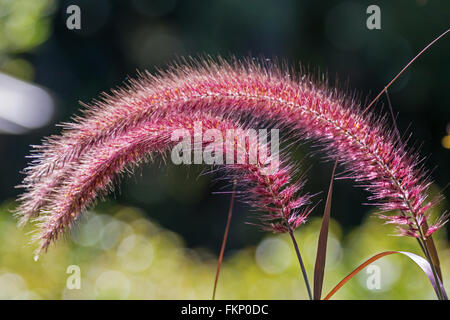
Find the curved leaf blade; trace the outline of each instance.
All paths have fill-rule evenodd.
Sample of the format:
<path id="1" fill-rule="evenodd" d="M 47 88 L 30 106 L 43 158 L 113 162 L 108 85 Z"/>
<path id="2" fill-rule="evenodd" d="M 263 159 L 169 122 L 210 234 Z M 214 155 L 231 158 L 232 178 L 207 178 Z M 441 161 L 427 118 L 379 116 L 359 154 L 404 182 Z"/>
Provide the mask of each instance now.
<path id="1" fill-rule="evenodd" d="M 324 299 L 324 300 L 328 300 L 345 284 L 362 270 L 369 265 L 379 259 L 385 256 L 393 254 L 403 254 L 409 258 L 418 265 L 427 276 L 437 295 L 439 298 L 438 288 L 438 284 L 443 294 L 445 299 L 448 300 L 447 295 L 440 279 L 437 279 L 438 283 L 437 285 L 430 265 L 427 260 L 422 257 L 410 252 L 398 251 L 386 251 L 375 255 L 367 260 L 359 266 L 348 275 L 336 285 Z"/>
<path id="2" fill-rule="evenodd" d="M 438 289 L 438 284 L 439 286 L 440 288 L 445 300 L 449 300 L 448 299 L 446 292 L 440 279 L 438 277 L 438 283 L 437 285 L 436 283 L 431 266 L 427 260 L 420 256 L 409 252 L 398 251 L 400 253 L 407 256 L 417 264 L 423 271 L 426 274 L 430 281 L 437 295 L 439 296 Z"/>

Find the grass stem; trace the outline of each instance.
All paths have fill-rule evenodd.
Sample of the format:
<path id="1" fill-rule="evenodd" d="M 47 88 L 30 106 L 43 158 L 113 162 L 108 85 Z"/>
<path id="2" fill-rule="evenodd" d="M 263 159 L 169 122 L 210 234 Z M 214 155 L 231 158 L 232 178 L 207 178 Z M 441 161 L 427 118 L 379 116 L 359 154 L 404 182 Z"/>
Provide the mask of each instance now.
<path id="1" fill-rule="evenodd" d="M 313 300 L 312 292 L 310 286 L 305 268 L 300 252 L 298 245 L 292 230 L 288 224 L 289 228 L 289 234 L 292 240 L 297 256 L 301 269 L 303 276 L 310 300 Z"/>
<path id="2" fill-rule="evenodd" d="M 237 182 L 238 181 L 234 180 L 232 193 L 228 215 L 227 222 L 222 242 L 221 249 L 218 261 L 215 279 L 213 291 L 212 300 L 215 300 L 217 285 L 220 272 L 224 254 L 225 249 L 229 230 L 231 221 L 234 202 L 236 192 L 236 186 Z"/>

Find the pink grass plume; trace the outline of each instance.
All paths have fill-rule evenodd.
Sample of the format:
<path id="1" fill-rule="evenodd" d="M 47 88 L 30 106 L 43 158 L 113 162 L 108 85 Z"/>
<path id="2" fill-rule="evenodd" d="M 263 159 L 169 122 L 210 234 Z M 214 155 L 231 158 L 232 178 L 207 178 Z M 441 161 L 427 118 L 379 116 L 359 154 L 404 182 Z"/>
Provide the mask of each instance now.
<path id="1" fill-rule="evenodd" d="M 18 212 L 24 222 L 32 216 L 41 220 L 43 230 L 50 231 L 40 235 L 44 248 L 61 231 L 74 220 L 70 216 L 75 215 L 96 197 L 99 190 L 109 187 L 112 173 L 118 172 L 127 164 L 139 162 L 141 158 L 133 157 L 137 150 L 132 149 L 124 158 L 108 154 L 122 138 L 131 143 L 128 134 L 134 134 L 134 139 L 144 139 L 142 145 L 148 146 L 148 133 L 137 132 L 162 114 L 177 115 L 217 116 L 233 119 L 233 123 L 243 123 L 250 118 L 275 124 L 279 127 L 293 133 L 294 137 L 312 140 L 321 146 L 330 159 L 339 158 L 346 171 L 342 177 L 353 179 L 370 193 L 370 201 L 383 212 L 396 211 L 400 214 L 382 216 L 398 226 L 401 234 L 426 239 L 446 222 L 443 218 L 433 224 L 428 222 L 428 210 L 436 203 L 427 200 L 427 190 L 430 185 L 429 176 L 414 150 L 408 149 L 390 129 L 385 118 L 363 109 L 357 99 L 327 85 L 315 81 L 307 75 L 296 76 L 289 70 L 275 63 L 250 60 L 228 62 L 220 58 L 215 61 L 208 59 L 198 61 L 191 59 L 172 66 L 156 75 L 144 74 L 124 87 L 112 91 L 111 95 L 104 94 L 101 99 L 86 107 L 82 116 L 75 118 L 73 122 L 64 124 L 62 135 L 51 137 L 36 149 L 35 159 L 25 171 L 26 177 L 22 186 L 26 189 Z M 305 218 L 301 215 L 291 215 L 288 222 L 295 226 L 303 222 Z M 258 188 L 248 194 L 259 199 L 265 199 L 268 195 Z M 281 196 L 288 198 L 294 195 L 299 189 L 286 187 Z M 113 157 L 112 165 L 103 167 L 100 160 L 103 155 Z M 272 230 L 284 232 L 286 224 L 269 224 Z M 74 190 L 87 186 L 85 180 L 90 180 L 89 187 L 80 195 L 74 197 Z M 92 176 L 91 165 L 95 164 L 99 160 L 98 169 L 104 174 Z M 153 148 L 138 148 L 141 157 Z M 84 158 L 85 154 L 92 154 L 88 164 Z M 273 215 L 269 213 L 265 218 L 269 220 Z M 298 205 L 294 202 L 289 205 L 294 208 Z M 160 138 L 150 144 L 160 143 Z M 261 182 L 253 176 L 254 182 Z"/>

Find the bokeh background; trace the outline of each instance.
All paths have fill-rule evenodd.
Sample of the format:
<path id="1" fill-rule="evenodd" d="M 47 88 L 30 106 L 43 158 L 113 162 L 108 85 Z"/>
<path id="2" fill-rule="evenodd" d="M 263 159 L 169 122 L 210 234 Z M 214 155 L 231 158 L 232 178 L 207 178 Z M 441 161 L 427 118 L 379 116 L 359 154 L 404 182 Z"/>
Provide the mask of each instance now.
<path id="1" fill-rule="evenodd" d="M 244 57 L 282 58 L 292 64 L 307 66 L 313 72 L 326 72 L 332 85 L 337 79 L 359 94 L 363 100 L 373 98 L 418 51 L 450 26 L 450 2 L 428 0 L 406 1 L 250 1 L 224 0 L 206 1 L 156 0 L 107 1 L 0 0 L 0 271 L 0 298 L 90 298 L 144 299 L 171 298 L 207 299 L 211 296 L 216 263 L 227 215 L 229 195 L 213 192 L 232 189 L 216 175 L 204 175 L 204 166 L 180 167 L 158 163 L 143 167 L 135 177 L 123 180 L 116 193 L 90 211 L 78 229 L 54 247 L 38 261 L 34 262 L 27 230 L 16 229 L 16 222 L 9 212 L 20 190 L 14 188 L 24 177 L 19 173 L 26 165 L 30 145 L 39 144 L 43 136 L 60 133 L 56 123 L 69 120 L 72 114 L 79 114 L 79 101 L 87 102 L 136 75 L 137 70 L 155 71 L 178 57 L 203 54 Z M 443 192 L 447 199 L 450 193 L 444 189 L 450 178 L 450 115 L 449 64 L 450 42 L 448 37 L 443 39 L 415 62 L 388 91 L 401 133 L 412 134 L 410 144 L 419 147 L 434 180 L 431 193 Z M 257 299 L 289 299 L 306 298 L 306 293 L 291 246 L 286 237 L 264 233 L 245 223 L 257 214 L 244 205 L 236 203 L 223 270 L 218 289 L 218 298 Z M 371 208 L 362 205 L 368 195 L 348 181 L 337 181 L 333 195 L 332 228 L 325 280 L 325 292 L 367 257 L 382 250 L 407 250 L 418 253 L 416 241 L 391 236 L 395 231 L 371 215 Z M 381 271 L 381 289 L 369 290 L 366 284 L 369 274 L 364 272 L 341 290 L 335 298 L 366 299 L 433 298 L 433 291 L 419 268 L 405 258 L 389 257 L 377 263 Z M 302 159 L 301 168 L 309 168 L 307 189 L 313 193 L 327 190 L 332 164 L 319 162 L 320 154 L 312 153 L 309 144 L 300 144 L 291 151 L 293 160 Z M 300 228 L 297 234 L 311 277 L 323 203 L 316 207 L 308 224 Z M 450 277 L 450 250 L 445 229 L 436 234 L 445 276 Z M 378 4 L 381 9 L 381 30 L 367 30 L 366 25 L 366 9 L 369 4 Z M 82 287 L 79 291 L 66 289 L 67 270 L 68 265 L 79 265 L 82 273 Z M 66 28 L 67 6 L 77 4 L 81 10 L 81 31 Z M 375 107 L 378 112 L 388 112 L 384 95 Z M 433 214 L 438 214 L 449 208 L 445 199 Z M 321 192 L 315 200 L 323 199 L 327 192 Z"/>

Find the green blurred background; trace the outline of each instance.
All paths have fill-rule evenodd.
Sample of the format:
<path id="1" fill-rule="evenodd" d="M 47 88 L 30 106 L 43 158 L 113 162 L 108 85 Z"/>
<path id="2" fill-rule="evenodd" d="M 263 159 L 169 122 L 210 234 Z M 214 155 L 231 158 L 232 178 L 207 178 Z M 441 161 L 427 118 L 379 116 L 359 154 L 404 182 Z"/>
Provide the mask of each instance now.
<path id="1" fill-rule="evenodd" d="M 113 1 L 0 0 L 0 181 L 0 298 L 210 298 L 214 279 L 215 265 L 222 238 L 230 199 L 228 195 L 212 193 L 232 188 L 216 175 L 202 175 L 205 168 L 200 166 L 180 167 L 158 163 L 143 167 L 134 177 L 124 179 L 116 193 L 93 209 L 77 230 L 55 246 L 37 262 L 32 261 L 32 247 L 26 245 L 30 238 L 26 230 L 17 229 L 9 211 L 20 191 L 14 188 L 24 177 L 19 173 L 26 165 L 30 145 L 39 143 L 43 136 L 60 133 L 55 123 L 66 121 L 79 110 L 78 101 L 87 102 L 136 75 L 136 70 L 156 71 L 178 56 L 203 54 L 244 57 L 282 58 L 293 64 L 308 66 L 312 72 L 327 72 L 332 84 L 338 79 L 363 97 L 373 98 L 418 51 L 450 26 L 450 1 L 267 1 L 218 1 L 145 0 Z M 420 154 L 427 157 L 426 166 L 433 171 L 433 193 L 443 192 L 448 199 L 449 191 L 443 190 L 450 176 L 449 39 L 445 38 L 412 65 L 389 90 L 394 111 L 399 113 L 397 124 L 402 133 L 412 134 L 410 145 L 421 145 Z M 245 222 L 253 220 L 256 213 L 239 203 L 235 207 L 223 272 L 218 287 L 218 298 L 267 299 L 307 298 L 290 244 L 286 237 L 263 233 Z M 347 273 L 372 254 L 384 250 L 407 250 L 419 253 L 415 240 L 390 236 L 395 230 L 370 214 L 372 208 L 362 205 L 368 195 L 349 181 L 336 181 L 332 211 L 333 221 L 324 291 L 328 291 Z M 369 274 L 364 272 L 343 288 L 336 298 L 394 298 L 433 298 L 433 291 L 420 270 L 405 257 L 388 257 L 378 263 L 382 277 L 381 289 L 369 290 L 366 284 Z M 313 194 L 328 188 L 331 164 L 317 162 L 321 155 L 313 152 L 309 144 L 301 144 L 291 152 L 294 160 L 302 159 L 301 168 L 309 168 L 307 189 Z M 323 209 L 323 201 L 316 208 L 309 223 L 298 230 L 297 234 L 311 277 L 320 216 Z M 437 234 L 445 279 L 450 277 L 450 252 L 445 229 Z M 82 290 L 68 290 L 65 284 L 68 265 L 79 265 L 82 273 Z M 378 4 L 381 9 L 381 30 L 368 30 L 365 23 L 368 4 Z M 81 30 L 68 30 L 66 7 L 76 3 L 81 9 Z M 384 96 L 375 108 L 379 112 L 388 112 Z M 449 208 L 445 199 L 433 214 L 438 214 Z M 11 87 L 23 94 L 13 95 Z M 40 98 L 23 101 L 24 96 Z M 323 191 L 315 200 L 324 199 Z"/>

